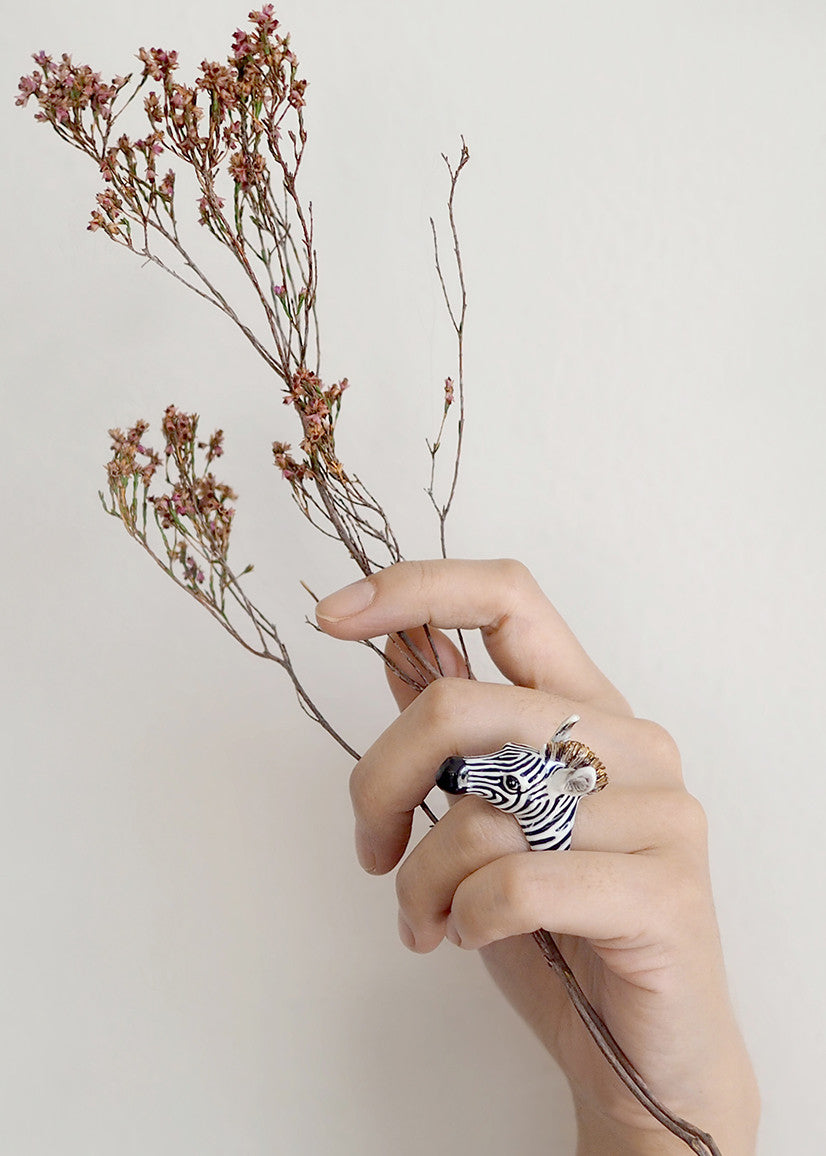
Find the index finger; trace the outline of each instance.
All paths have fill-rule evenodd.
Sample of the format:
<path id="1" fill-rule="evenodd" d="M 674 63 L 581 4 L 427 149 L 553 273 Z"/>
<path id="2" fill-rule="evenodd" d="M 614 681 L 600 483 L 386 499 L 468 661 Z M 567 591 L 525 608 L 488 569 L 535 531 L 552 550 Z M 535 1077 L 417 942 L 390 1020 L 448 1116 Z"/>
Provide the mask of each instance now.
<path id="1" fill-rule="evenodd" d="M 516 685 L 545 690 L 578 702 L 591 701 L 605 710 L 627 715 L 632 713 L 625 699 L 593 662 L 524 565 L 512 560 L 441 560 L 396 563 L 325 598 L 315 606 L 318 624 L 325 632 L 339 638 L 353 640 L 371 638 L 428 624 L 443 629 L 455 628 L 480 629 L 486 648 L 501 672 Z"/>

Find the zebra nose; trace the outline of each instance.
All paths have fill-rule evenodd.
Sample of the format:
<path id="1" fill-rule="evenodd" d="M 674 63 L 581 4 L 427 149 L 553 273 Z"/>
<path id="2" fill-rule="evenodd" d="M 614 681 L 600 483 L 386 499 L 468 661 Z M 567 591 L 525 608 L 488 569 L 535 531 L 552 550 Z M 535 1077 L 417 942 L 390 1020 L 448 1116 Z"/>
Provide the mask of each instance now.
<path id="1" fill-rule="evenodd" d="M 436 781 L 437 785 L 447 793 L 457 794 L 466 793 L 466 785 L 467 773 L 464 760 L 456 755 L 444 760 L 439 770 Z"/>

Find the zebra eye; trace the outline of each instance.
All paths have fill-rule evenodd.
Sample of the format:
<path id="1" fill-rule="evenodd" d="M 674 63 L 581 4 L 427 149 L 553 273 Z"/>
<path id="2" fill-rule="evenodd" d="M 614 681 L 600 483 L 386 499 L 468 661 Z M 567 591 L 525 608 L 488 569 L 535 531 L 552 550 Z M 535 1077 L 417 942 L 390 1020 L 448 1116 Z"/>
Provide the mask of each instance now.
<path id="1" fill-rule="evenodd" d="M 507 775 L 504 781 L 504 785 L 507 790 L 514 793 L 519 793 L 521 789 L 520 783 L 517 777 L 513 775 Z"/>

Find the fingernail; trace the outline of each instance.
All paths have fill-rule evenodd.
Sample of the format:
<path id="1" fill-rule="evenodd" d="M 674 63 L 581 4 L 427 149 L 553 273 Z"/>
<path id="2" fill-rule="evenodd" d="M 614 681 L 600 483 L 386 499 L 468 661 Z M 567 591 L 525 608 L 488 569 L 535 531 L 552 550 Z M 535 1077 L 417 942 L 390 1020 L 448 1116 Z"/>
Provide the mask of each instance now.
<path id="1" fill-rule="evenodd" d="M 404 946 L 410 950 L 415 950 L 415 937 L 411 929 L 400 913 L 398 914 L 398 930 L 399 936 Z"/>
<path id="2" fill-rule="evenodd" d="M 367 873 L 375 873 L 377 864 L 375 855 L 371 843 L 361 829 L 357 827 L 355 837 L 357 857 L 361 866 Z"/>
<path id="3" fill-rule="evenodd" d="M 446 922 L 445 936 L 451 943 L 458 947 L 462 947 L 462 942 L 455 925 L 452 915 L 449 915 Z"/>
<path id="4" fill-rule="evenodd" d="M 317 619 L 322 619 L 331 622 L 336 622 L 361 612 L 368 608 L 376 596 L 376 588 L 374 584 L 365 578 L 347 586 L 328 596 L 317 604 L 315 610 Z"/>

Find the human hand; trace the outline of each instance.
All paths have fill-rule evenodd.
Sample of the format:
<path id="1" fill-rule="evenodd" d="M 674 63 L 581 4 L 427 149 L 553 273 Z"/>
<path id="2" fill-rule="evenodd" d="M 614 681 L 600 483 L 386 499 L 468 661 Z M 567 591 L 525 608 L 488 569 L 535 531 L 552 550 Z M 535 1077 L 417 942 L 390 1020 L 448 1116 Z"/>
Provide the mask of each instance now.
<path id="1" fill-rule="evenodd" d="M 508 561 L 442 561 L 397 564 L 323 600 L 316 609 L 320 628 L 340 639 L 363 639 L 408 630 L 424 650 L 430 645 L 416 629 L 427 623 L 445 676 L 419 693 L 391 673 L 391 689 L 402 712 L 359 761 L 351 778 L 358 857 L 367 870 L 381 875 L 397 865 L 409 843 L 413 810 L 432 789 L 438 768 L 448 756 L 486 754 L 511 741 L 541 748 L 565 717 L 578 714 L 577 737 L 595 751 L 608 768 L 609 788 L 581 802 L 570 852 L 530 852 L 517 821 L 474 796 L 462 796 L 408 855 L 397 874 L 400 936 L 408 948 L 426 954 L 446 938 L 466 949 L 479 949 L 497 984 L 559 1062 L 570 1083 L 578 1119 L 580 1156 L 684 1152 L 686 1147 L 653 1121 L 605 1063 L 528 933 L 540 927 L 551 930 L 584 990 L 652 1091 L 671 1110 L 711 1132 L 725 1156 L 753 1154 L 759 1105 L 752 1068 L 730 1006 L 709 878 L 704 812 L 684 786 L 677 747 L 661 726 L 634 717 L 625 699 L 594 665 L 523 565 Z M 461 654 L 441 629 L 479 629 L 493 661 L 511 685 L 470 681 Z"/>

